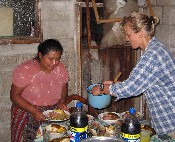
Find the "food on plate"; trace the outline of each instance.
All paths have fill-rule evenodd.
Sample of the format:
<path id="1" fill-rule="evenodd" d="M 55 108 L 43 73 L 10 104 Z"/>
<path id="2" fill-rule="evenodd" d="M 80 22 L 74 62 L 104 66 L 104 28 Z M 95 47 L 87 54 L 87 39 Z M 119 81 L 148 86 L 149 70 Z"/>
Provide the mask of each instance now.
<path id="1" fill-rule="evenodd" d="M 37 132 L 36 138 L 40 138 L 42 135 L 42 131 L 41 126 L 40 126 Z"/>
<path id="2" fill-rule="evenodd" d="M 98 119 L 103 121 L 105 124 L 103 125 L 109 125 L 116 124 L 116 123 L 120 118 L 120 114 L 115 112 L 104 112 L 106 113 L 102 113 L 98 115 Z"/>
<path id="3" fill-rule="evenodd" d="M 89 131 L 88 129 L 89 133 L 93 134 L 91 135 L 93 136 L 97 136 L 97 131 L 94 129 L 89 129 Z"/>
<path id="4" fill-rule="evenodd" d="M 94 118 L 93 116 L 89 115 L 87 115 L 88 118 L 88 122 L 92 121 Z"/>
<path id="5" fill-rule="evenodd" d="M 102 118 L 104 120 L 116 120 L 120 118 L 120 116 L 119 115 L 115 113 L 110 112 L 105 114 L 104 114 Z"/>
<path id="6" fill-rule="evenodd" d="M 49 141 L 50 142 L 70 142 L 70 138 L 68 137 L 63 137 L 61 138 L 56 138 Z"/>
<path id="7" fill-rule="evenodd" d="M 120 133 L 120 126 L 118 125 L 104 125 L 98 121 L 94 120 L 89 127 L 88 131 L 94 136 L 107 136 L 109 137 L 114 136 L 118 136 Z"/>
<path id="8" fill-rule="evenodd" d="M 117 131 L 115 126 L 110 125 L 108 126 L 98 126 L 97 129 L 97 136 L 106 136 L 110 137 L 111 136 L 115 136 Z"/>
<path id="9" fill-rule="evenodd" d="M 105 127 L 106 131 L 106 133 L 109 133 L 110 137 L 112 134 L 113 136 L 116 130 L 114 126 L 110 125 L 110 126 Z"/>
<path id="10" fill-rule="evenodd" d="M 123 112 L 122 117 L 123 120 L 128 114 L 129 116 L 129 111 L 125 111 L 127 112 Z"/>
<path id="11" fill-rule="evenodd" d="M 69 115 L 66 114 L 64 110 L 58 109 L 56 109 L 51 112 L 49 112 L 47 119 L 56 120 L 64 120 L 69 118 Z"/>
<path id="12" fill-rule="evenodd" d="M 119 119 L 116 121 L 116 125 L 121 126 L 122 126 L 123 120 L 124 119 Z"/>
<path id="13" fill-rule="evenodd" d="M 101 124 L 97 121 L 94 121 L 88 125 L 90 129 L 97 129 L 97 127 Z"/>
<path id="14" fill-rule="evenodd" d="M 64 126 L 56 124 L 52 123 L 54 124 L 51 124 L 46 127 L 46 131 L 48 131 L 50 133 L 63 133 L 67 131 L 67 130 Z"/>

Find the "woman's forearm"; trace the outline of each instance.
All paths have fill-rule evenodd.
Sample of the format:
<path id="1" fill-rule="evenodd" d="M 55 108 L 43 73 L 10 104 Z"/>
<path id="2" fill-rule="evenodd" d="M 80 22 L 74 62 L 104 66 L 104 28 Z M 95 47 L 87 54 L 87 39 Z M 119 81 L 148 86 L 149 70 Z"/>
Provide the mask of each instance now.
<path id="1" fill-rule="evenodd" d="M 21 96 L 21 95 L 24 89 L 25 88 L 20 88 L 12 84 L 10 92 L 10 98 L 13 103 L 19 107 L 33 114 L 36 110 L 37 111 L 38 110 Z"/>

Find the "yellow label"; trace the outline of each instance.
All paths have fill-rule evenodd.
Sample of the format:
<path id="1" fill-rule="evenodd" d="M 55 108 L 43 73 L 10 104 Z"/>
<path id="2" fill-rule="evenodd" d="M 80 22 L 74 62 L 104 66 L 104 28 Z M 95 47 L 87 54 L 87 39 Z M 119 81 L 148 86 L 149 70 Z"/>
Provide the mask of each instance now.
<path id="1" fill-rule="evenodd" d="M 70 125 L 70 131 L 77 132 L 83 132 L 87 131 L 88 127 L 89 126 L 87 126 L 83 128 L 79 128 L 71 127 Z"/>
<path id="2" fill-rule="evenodd" d="M 132 139 L 136 139 L 140 138 L 140 134 L 133 135 L 129 134 L 126 134 L 121 132 L 121 136 L 124 138 Z"/>

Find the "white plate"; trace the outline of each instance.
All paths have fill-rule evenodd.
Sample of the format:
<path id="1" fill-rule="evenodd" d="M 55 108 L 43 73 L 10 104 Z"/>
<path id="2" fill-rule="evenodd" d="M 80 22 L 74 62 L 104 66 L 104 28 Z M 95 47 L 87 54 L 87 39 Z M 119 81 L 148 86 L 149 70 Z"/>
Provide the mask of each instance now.
<path id="1" fill-rule="evenodd" d="M 37 132 L 36 139 L 35 138 L 34 142 L 43 142 L 43 134 L 42 127 L 40 126 Z"/>
<path id="2" fill-rule="evenodd" d="M 91 123 L 94 118 L 92 115 L 87 115 L 88 117 L 88 122 Z"/>
<path id="3" fill-rule="evenodd" d="M 120 118 L 120 114 L 115 112 L 105 112 L 103 113 L 102 113 L 98 115 L 98 119 L 99 119 L 105 122 L 110 125 L 110 124 L 114 124 L 121 118 L 114 120 L 104 120 L 103 117 L 104 116 L 108 114 L 108 113 L 112 113 L 117 114 Z"/>
<path id="4" fill-rule="evenodd" d="M 59 138 L 63 136 L 67 133 L 68 127 L 69 126 L 65 125 L 56 124 L 66 128 L 66 132 L 61 133 L 57 133 L 55 132 L 51 133 L 48 131 L 47 130 L 48 128 L 46 127 L 48 127 L 52 124 L 48 124 L 47 126 L 47 124 L 44 126 L 45 128 L 48 133 L 49 140 L 50 139 Z M 38 128 L 36 139 L 35 138 L 34 142 L 43 142 L 43 129 L 41 125 L 40 124 L 39 130 Z"/>
<path id="5" fill-rule="evenodd" d="M 65 121 L 69 119 L 69 117 L 63 120 L 55 120 L 47 119 L 47 118 L 45 119 L 53 122 L 60 122 Z M 46 110 L 48 111 L 44 111 L 43 114 L 47 117 L 49 117 L 49 113 L 54 111 L 52 110 Z M 70 116 L 70 113 L 69 112 L 64 110 L 65 113 L 69 116 Z"/>
<path id="6" fill-rule="evenodd" d="M 43 142 L 43 137 L 41 137 L 36 139 L 35 138 L 34 142 Z"/>
<path id="7" fill-rule="evenodd" d="M 48 135 L 49 139 L 61 138 L 62 137 L 67 133 L 65 132 L 63 133 L 49 133 Z"/>
<path id="8" fill-rule="evenodd" d="M 59 138 L 64 136 L 67 132 L 68 128 L 68 126 L 64 125 L 55 124 L 63 127 L 67 130 L 64 132 L 59 133 L 55 132 L 51 132 L 49 131 L 51 128 L 52 124 L 51 124 L 46 127 L 46 132 L 47 130 L 49 139 Z"/>

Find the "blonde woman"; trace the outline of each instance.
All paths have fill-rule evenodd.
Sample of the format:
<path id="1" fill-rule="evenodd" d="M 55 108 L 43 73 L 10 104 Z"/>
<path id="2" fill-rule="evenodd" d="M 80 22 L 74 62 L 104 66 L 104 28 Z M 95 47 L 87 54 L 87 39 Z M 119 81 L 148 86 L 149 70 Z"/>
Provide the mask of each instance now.
<path id="1" fill-rule="evenodd" d="M 166 46 L 157 40 L 154 36 L 155 27 L 158 23 L 158 19 L 156 17 L 148 16 L 142 13 L 138 13 L 134 12 L 127 17 L 124 17 L 121 23 L 122 28 L 125 34 L 126 39 L 131 45 L 133 49 L 140 48 L 143 52 L 142 56 L 141 56 L 139 61 L 130 74 L 129 78 L 122 82 L 118 82 L 114 84 L 112 81 L 107 81 L 100 85 L 96 86 L 92 89 L 94 96 L 102 93 L 109 94 L 116 97 L 117 100 L 124 98 L 127 98 L 133 96 L 139 96 L 142 92 L 145 96 L 150 115 L 152 127 L 153 127 L 158 135 L 167 134 L 175 138 L 175 77 L 175 59 L 172 53 L 168 50 Z"/>

